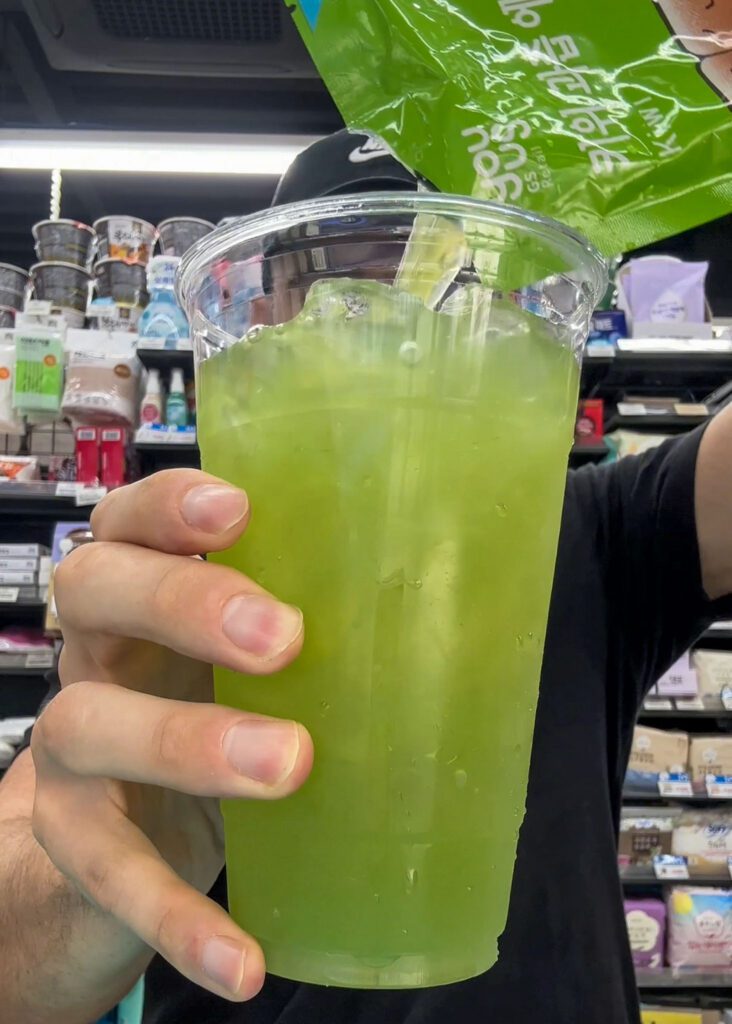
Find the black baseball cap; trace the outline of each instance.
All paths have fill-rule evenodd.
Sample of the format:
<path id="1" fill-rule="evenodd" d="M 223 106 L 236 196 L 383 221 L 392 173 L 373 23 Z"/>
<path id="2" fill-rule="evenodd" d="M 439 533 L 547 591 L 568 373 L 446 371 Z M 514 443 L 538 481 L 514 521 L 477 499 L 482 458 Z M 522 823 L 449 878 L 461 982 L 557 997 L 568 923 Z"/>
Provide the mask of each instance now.
<path id="1" fill-rule="evenodd" d="M 344 129 L 313 143 L 298 155 L 281 178 L 272 201 L 273 206 L 333 195 L 357 193 L 367 191 L 417 191 L 421 180 L 397 160 L 379 138 L 362 133 L 352 132 Z"/>

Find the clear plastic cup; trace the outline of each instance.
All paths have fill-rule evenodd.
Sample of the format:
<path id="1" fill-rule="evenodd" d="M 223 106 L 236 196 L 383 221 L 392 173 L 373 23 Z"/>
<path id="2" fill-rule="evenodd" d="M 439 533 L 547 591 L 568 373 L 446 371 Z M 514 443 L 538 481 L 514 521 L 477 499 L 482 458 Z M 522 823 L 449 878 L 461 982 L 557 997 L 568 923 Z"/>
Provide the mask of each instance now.
<path id="1" fill-rule="evenodd" d="M 224 704 L 305 723 L 314 738 L 316 757 L 312 776 L 299 792 L 282 802 L 224 802 L 229 902 L 234 917 L 262 943 L 270 972 L 309 982 L 354 987 L 415 987 L 448 983 L 479 974 L 493 965 L 507 913 L 519 829 L 524 812 L 536 701 L 568 457 L 573 437 L 581 354 L 593 306 L 605 287 L 604 263 L 588 243 L 559 225 L 516 209 L 445 195 L 392 193 L 328 198 L 267 211 L 215 231 L 184 257 L 178 289 L 195 337 L 199 435 L 204 469 L 247 489 L 254 513 L 245 537 L 230 550 L 214 556 L 305 611 L 306 634 L 303 655 L 277 678 L 245 677 L 216 668 L 216 699 Z"/>

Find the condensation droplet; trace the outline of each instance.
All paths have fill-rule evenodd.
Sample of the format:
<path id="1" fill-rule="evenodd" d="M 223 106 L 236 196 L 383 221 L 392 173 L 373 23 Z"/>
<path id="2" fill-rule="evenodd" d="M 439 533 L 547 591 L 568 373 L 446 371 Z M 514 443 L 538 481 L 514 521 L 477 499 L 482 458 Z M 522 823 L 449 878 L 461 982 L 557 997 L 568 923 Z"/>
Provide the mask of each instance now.
<path id="1" fill-rule="evenodd" d="M 523 635 L 517 634 L 515 637 L 516 647 L 518 650 L 523 649 L 524 645 L 524 640 Z"/>
<path id="2" fill-rule="evenodd" d="M 422 356 L 422 352 L 417 342 L 413 340 L 409 340 L 402 343 L 399 349 L 399 357 L 404 364 L 409 365 L 415 365 L 420 362 Z"/>
<path id="3" fill-rule="evenodd" d="M 502 518 L 506 518 L 508 510 L 507 507 L 504 503 L 496 503 L 495 510 L 498 516 Z"/>
<path id="4" fill-rule="evenodd" d="M 460 789 L 464 788 L 467 783 L 468 778 L 466 770 L 461 769 L 457 769 L 454 774 L 454 779 L 456 787 Z"/>
<path id="5" fill-rule="evenodd" d="M 416 868 L 410 868 L 406 870 L 407 890 L 408 893 L 414 890 L 418 881 L 418 872 Z"/>
<path id="6" fill-rule="evenodd" d="M 377 892 L 373 894 L 373 896 L 374 902 L 378 904 L 380 901 L 380 894 Z"/>
<path id="7" fill-rule="evenodd" d="M 277 920 L 281 918 L 281 913 L 279 909 L 278 908 L 274 908 L 272 912 L 272 914 L 273 918 Z"/>
<path id="8" fill-rule="evenodd" d="M 473 889 L 473 887 L 469 885 L 467 887 L 466 885 L 466 890 L 468 893 L 472 893 Z"/>

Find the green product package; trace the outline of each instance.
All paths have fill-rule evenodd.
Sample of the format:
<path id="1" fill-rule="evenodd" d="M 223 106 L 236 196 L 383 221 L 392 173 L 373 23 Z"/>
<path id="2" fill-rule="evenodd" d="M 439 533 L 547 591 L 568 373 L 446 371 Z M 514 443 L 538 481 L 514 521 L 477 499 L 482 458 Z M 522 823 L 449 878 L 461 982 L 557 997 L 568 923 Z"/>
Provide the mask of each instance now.
<path id="1" fill-rule="evenodd" d="M 52 329 L 41 327 L 26 331 L 15 330 L 15 372 L 13 384 L 13 408 L 22 413 L 37 412 L 57 412 L 60 408 L 63 384 L 64 351 L 62 337 Z"/>
<path id="2" fill-rule="evenodd" d="M 636 248 L 730 212 L 732 199 L 732 6 L 723 0 L 617 0 L 610 6 L 577 0 L 381 0 L 296 0 L 293 19 L 348 126 L 380 135 L 402 162 L 442 190 L 513 204 L 551 216 L 579 230 L 607 255 Z"/>

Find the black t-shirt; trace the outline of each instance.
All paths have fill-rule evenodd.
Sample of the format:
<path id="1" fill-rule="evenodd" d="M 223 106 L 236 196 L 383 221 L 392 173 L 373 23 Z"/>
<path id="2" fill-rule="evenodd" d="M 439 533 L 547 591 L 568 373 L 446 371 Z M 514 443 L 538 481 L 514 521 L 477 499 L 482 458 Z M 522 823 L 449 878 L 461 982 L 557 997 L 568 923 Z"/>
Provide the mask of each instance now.
<path id="1" fill-rule="evenodd" d="M 639 1019 L 635 981 L 626 934 L 616 856 L 616 839 L 622 784 L 637 711 L 647 689 L 715 617 L 732 613 L 732 600 L 710 603 L 703 594 L 694 516 L 694 472 L 701 431 L 696 431 L 642 456 L 605 467 L 588 467 L 569 474 L 541 679 L 525 819 L 521 829 L 507 927 L 501 939 L 498 963 L 483 976 L 454 985 L 415 991 L 356 991 L 305 985 L 269 976 L 262 993 L 248 1004 L 231 1004 L 189 983 L 157 956 L 147 973 L 144 1024 L 486 1024 L 539 1020 L 544 1024 L 636 1024 Z M 225 880 L 222 875 L 211 895 L 225 904 Z"/>

